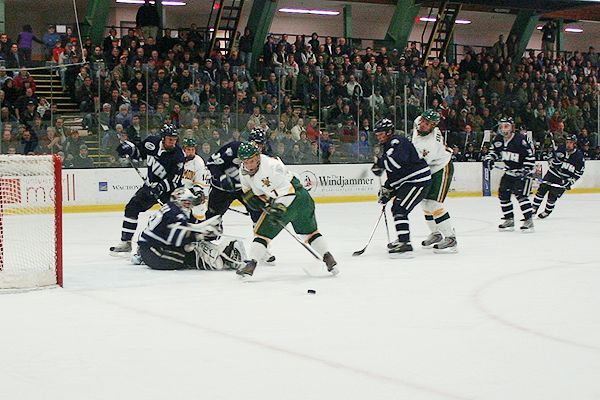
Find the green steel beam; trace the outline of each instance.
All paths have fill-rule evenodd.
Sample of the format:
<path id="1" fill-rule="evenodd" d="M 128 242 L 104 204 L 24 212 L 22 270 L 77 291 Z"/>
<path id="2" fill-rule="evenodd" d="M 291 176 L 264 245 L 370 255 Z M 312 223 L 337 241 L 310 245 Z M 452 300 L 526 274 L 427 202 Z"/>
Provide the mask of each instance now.
<path id="1" fill-rule="evenodd" d="M 162 27 L 165 26 L 166 15 L 165 14 L 165 10 L 162 3 L 162 0 L 155 0 L 155 5 L 160 21 L 159 31 L 157 35 L 158 37 L 157 39 L 163 36 L 163 32 L 161 30 Z"/>
<path id="2" fill-rule="evenodd" d="M 564 19 L 560 19 L 555 22 L 557 22 L 556 49 L 556 53 L 559 54 L 563 51 L 564 51 L 565 44 L 564 23 Z"/>
<path id="3" fill-rule="evenodd" d="M 513 60 L 513 64 L 519 63 L 522 56 L 526 49 L 532 35 L 536 28 L 536 26 L 539 21 L 539 15 L 535 15 L 535 12 L 531 10 L 521 10 L 517 15 L 510 32 L 509 36 L 514 33 L 518 39 L 518 45 L 515 60 Z"/>
<path id="4" fill-rule="evenodd" d="M 82 36 L 90 36 L 94 44 L 101 43 L 104 37 L 105 27 L 107 23 L 109 11 L 112 4 L 111 0 L 89 0 L 87 7 L 86 17 L 82 23 Z"/>
<path id="5" fill-rule="evenodd" d="M 348 4 L 347 4 L 343 6 L 344 28 L 344 37 L 348 40 L 348 44 L 351 46 L 352 45 L 351 40 L 352 42 L 352 5 Z"/>
<path id="6" fill-rule="evenodd" d="M 5 0 L 0 0 L 0 32 L 6 32 L 5 25 L 6 24 L 5 17 Z"/>
<path id="7" fill-rule="evenodd" d="M 407 45 L 414 23 L 420 9 L 420 4 L 416 5 L 414 0 L 398 0 L 395 9 L 394 14 L 392 18 L 385 37 L 385 40 L 390 47 L 397 48 L 402 53 Z"/>
<path id="8" fill-rule="evenodd" d="M 254 40 L 252 50 L 252 54 L 253 64 L 256 65 L 258 58 L 262 53 L 264 44 L 272 23 L 277 7 L 278 0 L 254 0 L 252 3 L 252 7 L 248 19 L 247 26 L 254 35 Z"/>

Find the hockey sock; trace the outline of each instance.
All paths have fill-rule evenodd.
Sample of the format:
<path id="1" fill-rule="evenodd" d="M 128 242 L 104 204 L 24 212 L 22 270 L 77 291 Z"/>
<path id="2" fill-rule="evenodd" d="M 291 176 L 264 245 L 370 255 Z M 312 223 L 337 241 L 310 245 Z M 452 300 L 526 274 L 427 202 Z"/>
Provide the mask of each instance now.
<path id="1" fill-rule="evenodd" d="M 435 220 L 433 215 L 429 214 L 425 214 L 425 217 L 426 223 L 431 232 L 433 233 L 437 232 L 438 228 Z"/>
<path id="2" fill-rule="evenodd" d="M 451 237 L 455 236 L 455 233 L 451 223 L 450 216 L 448 212 L 445 212 L 442 216 L 438 217 L 435 218 L 435 223 L 436 221 L 437 228 L 441 234 L 445 237 Z"/>
<path id="3" fill-rule="evenodd" d="M 394 218 L 396 230 L 398 235 L 398 239 L 400 242 L 409 243 L 410 241 L 410 236 L 408 216 L 404 215 L 395 215 Z"/>
<path id="4" fill-rule="evenodd" d="M 512 219 L 514 218 L 512 201 L 508 200 L 501 200 L 500 203 L 501 203 L 501 207 L 503 214 L 503 218 L 506 219 Z"/>
<path id="5" fill-rule="evenodd" d="M 132 218 L 125 217 L 123 218 L 122 231 L 121 240 L 124 241 L 131 241 L 134 234 L 137 228 L 138 221 L 137 218 Z"/>
<path id="6" fill-rule="evenodd" d="M 531 203 L 528 197 L 523 197 L 518 199 L 520 207 L 524 217 L 526 220 L 531 218 L 533 212 Z"/>
<path id="7" fill-rule="evenodd" d="M 318 254 L 322 256 L 329 251 L 327 243 L 323 236 L 322 237 L 319 233 L 318 236 L 314 237 L 314 239 L 308 241 L 308 242 Z"/>
<path id="8" fill-rule="evenodd" d="M 550 214 L 553 210 L 555 206 L 555 203 L 550 201 L 549 200 L 546 204 L 545 211 L 547 214 Z"/>
<path id="9" fill-rule="evenodd" d="M 258 261 L 258 260 L 262 260 L 265 256 L 267 249 L 267 244 L 265 240 L 261 238 L 255 238 L 250 247 L 250 259 Z"/>
<path id="10" fill-rule="evenodd" d="M 544 197 L 540 196 L 536 194 L 536 195 L 533 200 L 533 207 L 536 211 L 541 206 Z"/>

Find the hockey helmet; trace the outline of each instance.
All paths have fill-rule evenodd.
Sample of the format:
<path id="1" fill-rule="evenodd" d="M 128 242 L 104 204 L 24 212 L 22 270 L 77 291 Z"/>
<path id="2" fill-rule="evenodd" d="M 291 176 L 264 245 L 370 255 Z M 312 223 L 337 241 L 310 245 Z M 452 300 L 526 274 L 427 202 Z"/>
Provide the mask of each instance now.
<path id="1" fill-rule="evenodd" d="M 160 133 L 162 138 L 164 138 L 168 136 L 178 137 L 179 132 L 175 126 L 171 124 L 166 124 L 161 128 Z"/>
<path id="2" fill-rule="evenodd" d="M 197 144 L 196 140 L 193 138 L 185 138 L 183 141 L 183 148 L 190 147 L 191 147 L 195 148 Z"/>
<path id="3" fill-rule="evenodd" d="M 260 154 L 260 151 L 256 145 L 251 142 L 242 142 L 238 150 L 238 157 L 241 161 L 247 160 L 255 156 Z"/>
<path id="4" fill-rule="evenodd" d="M 377 122 L 374 127 L 373 131 L 374 133 L 385 132 L 388 134 L 392 134 L 393 133 L 394 125 L 392 121 L 389 119 L 385 118 L 378 121 Z"/>
<path id="5" fill-rule="evenodd" d="M 576 135 L 574 134 L 569 134 L 565 136 L 565 141 L 572 141 L 576 143 L 578 142 L 578 139 Z"/>
<path id="6" fill-rule="evenodd" d="M 196 206 L 200 204 L 198 196 L 194 195 L 190 190 L 184 187 L 180 187 L 176 189 L 171 193 L 171 200 L 176 203 L 180 207 L 190 209 L 194 206 Z"/>
<path id="7" fill-rule="evenodd" d="M 499 120 L 498 124 L 500 133 L 508 137 L 513 131 L 514 129 L 514 119 L 508 116 L 504 116 Z"/>
<path id="8" fill-rule="evenodd" d="M 422 118 L 436 125 L 440 122 L 441 117 L 439 113 L 437 111 L 433 110 L 430 109 L 423 112 L 421 115 Z"/>
<path id="9" fill-rule="evenodd" d="M 249 141 L 258 144 L 264 144 L 266 141 L 266 130 L 260 127 L 256 127 L 254 128 L 253 128 L 249 136 Z"/>

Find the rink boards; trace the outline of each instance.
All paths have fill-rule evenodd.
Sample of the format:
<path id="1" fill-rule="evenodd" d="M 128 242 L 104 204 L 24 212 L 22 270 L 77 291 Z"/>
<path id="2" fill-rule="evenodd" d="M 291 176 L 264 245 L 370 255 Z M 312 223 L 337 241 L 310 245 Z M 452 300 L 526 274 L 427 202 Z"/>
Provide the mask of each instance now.
<path id="1" fill-rule="evenodd" d="M 105 169 L 63 170 L 63 204 L 65 212 L 120 211 L 142 184 L 141 179 L 132 168 L 109 168 Z M 380 185 L 379 179 L 370 172 L 371 164 L 322 164 L 320 165 L 293 165 L 287 166 L 300 180 L 317 202 L 334 202 L 367 201 L 375 199 Z M 482 196 L 482 163 L 455 163 L 455 171 L 450 190 L 449 196 Z M 600 161 L 587 161 L 584 175 L 574 186 L 572 193 L 583 193 L 600 192 Z M 496 190 L 502 171 L 492 170 L 491 189 Z M 547 171 L 547 162 L 538 162 L 538 168 L 540 176 Z"/>

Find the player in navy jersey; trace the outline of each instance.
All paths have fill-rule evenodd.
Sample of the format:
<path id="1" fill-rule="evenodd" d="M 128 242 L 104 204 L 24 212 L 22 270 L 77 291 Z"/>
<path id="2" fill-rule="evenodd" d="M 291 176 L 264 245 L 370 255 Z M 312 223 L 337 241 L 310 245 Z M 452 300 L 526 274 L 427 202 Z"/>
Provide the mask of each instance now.
<path id="1" fill-rule="evenodd" d="M 395 258 L 409 256 L 413 250 L 410 240 L 408 216 L 412 210 L 428 193 L 431 183 L 431 176 L 430 169 L 426 161 L 420 158 L 413 144 L 405 138 L 394 134 L 394 126 L 391 120 L 383 119 L 376 123 L 373 130 L 378 141 L 382 146 L 382 154 L 374 163 L 372 170 L 375 175 L 380 176 L 386 171 L 387 178 L 379 193 L 379 203 L 385 204 L 393 198 L 392 213 L 394 218 L 398 239 L 388 245 L 388 251 L 391 257 Z"/>
<path id="2" fill-rule="evenodd" d="M 150 218 L 148 225 L 143 231 L 138 242 L 138 250 L 141 261 L 152 269 L 165 270 L 190 269 L 218 270 L 225 269 L 237 269 L 245 257 L 245 252 L 242 244 L 237 241 L 232 241 L 218 245 L 203 240 L 205 235 L 214 235 L 219 233 L 220 216 L 215 218 L 199 223 L 190 210 L 202 201 L 203 194 L 199 197 L 195 195 L 188 189 L 181 187 L 174 190 L 171 196 L 171 200 L 162 206 L 159 211 Z"/>
<path id="3" fill-rule="evenodd" d="M 500 132 L 492 141 L 490 152 L 484 160 L 488 168 L 492 168 L 495 161 L 502 161 L 505 165 L 505 172 L 501 179 L 498 194 L 502 209 L 504 222 L 498 226 L 500 231 L 514 230 L 514 216 L 511 195 L 515 195 L 518 202 L 524 218 L 521 232 L 533 232 L 532 206 L 528 196 L 531 191 L 532 177 L 535 164 L 534 151 L 532 145 L 523 134 L 514 131 L 514 123 L 512 118 L 502 118 L 499 123 Z"/>
<path id="4" fill-rule="evenodd" d="M 565 145 L 560 145 L 557 149 L 553 151 L 549 160 L 549 171 L 544 175 L 543 180 L 551 184 L 543 183 L 540 185 L 533 201 L 533 213 L 535 214 L 541 205 L 546 194 L 548 194 L 545 210 L 537 216 L 542 219 L 548 217 L 553 211 L 556 201 L 583 175 L 585 167 L 585 162 L 583 154 L 577 147 L 577 135 L 567 135 Z"/>
<path id="5" fill-rule="evenodd" d="M 146 160 L 147 166 L 147 177 L 143 185 L 128 202 L 125 209 L 120 243 L 110 248 L 111 254 L 116 255 L 123 253 L 131 253 L 131 240 L 137 228 L 139 213 L 146 211 L 159 202 L 165 203 L 169 200 L 171 192 L 181 185 L 181 179 L 185 158 L 184 152 L 177 143 L 178 137 L 178 130 L 172 125 L 164 125 L 160 132 L 160 136 L 150 136 L 138 145 L 126 140 L 121 142 L 117 147 L 117 151 L 120 157 L 128 157 L 134 160 Z"/>
<path id="6" fill-rule="evenodd" d="M 223 215 L 235 199 L 243 203 L 239 172 L 241 162 L 238 157 L 237 153 L 241 142 L 237 141 L 228 144 L 224 146 L 211 156 L 206 164 L 211 174 L 211 189 L 208 204 L 207 218 L 217 215 Z M 266 134 L 262 128 L 254 128 L 249 137 L 249 141 L 257 145 L 263 154 L 267 155 L 265 146 L 266 140 Z M 260 217 L 261 213 L 246 206 L 253 222 L 257 222 Z"/>

